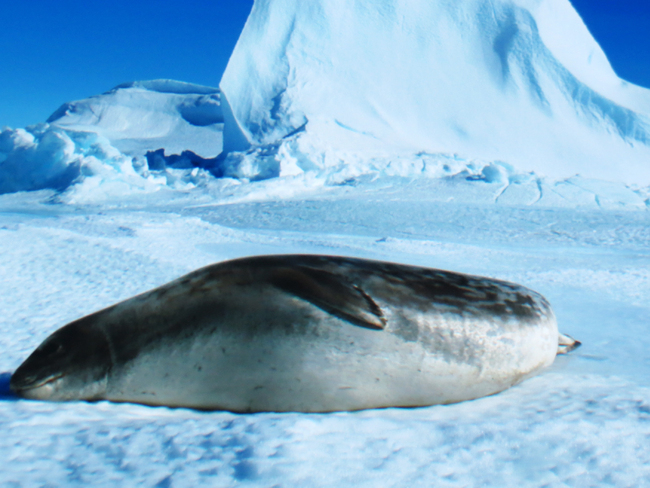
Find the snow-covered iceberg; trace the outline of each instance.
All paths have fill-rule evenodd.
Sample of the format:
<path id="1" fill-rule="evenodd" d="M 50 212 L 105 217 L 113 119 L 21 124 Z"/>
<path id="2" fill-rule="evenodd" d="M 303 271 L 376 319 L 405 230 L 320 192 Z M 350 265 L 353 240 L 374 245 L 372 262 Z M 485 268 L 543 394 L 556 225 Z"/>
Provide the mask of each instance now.
<path id="1" fill-rule="evenodd" d="M 43 125 L 28 129 L 4 129 L 0 134 L 0 194 L 21 191 L 37 190 L 45 188 L 64 189 L 80 175 L 81 158 L 75 156 L 75 143 L 64 131 L 48 130 Z"/>
<path id="2" fill-rule="evenodd" d="M 103 94 L 64 104 L 46 120 L 50 125 L 68 130 L 96 133 L 110 141 L 111 145 L 127 155 L 143 156 L 146 152 L 164 148 L 167 154 L 179 154 L 188 150 L 204 158 L 216 157 L 222 150 L 223 115 L 221 109 L 219 89 L 172 80 L 149 80 L 122 84 Z"/>
<path id="3" fill-rule="evenodd" d="M 153 80 L 122 84 L 103 94 L 64 104 L 44 123 L 21 129 L 3 128 L 0 132 L 0 194 L 21 191 L 32 191 L 46 188 L 64 190 L 74 183 L 84 182 L 86 190 L 101 195 L 106 191 L 119 194 L 137 189 L 156 189 L 163 185 L 183 188 L 196 179 L 197 173 L 192 169 L 211 167 L 214 158 L 222 152 L 223 115 L 221 110 L 219 89 L 170 80 Z M 174 169 L 187 170 L 183 174 L 174 174 Z"/>
<path id="4" fill-rule="evenodd" d="M 504 160 L 520 171 L 531 171 L 557 179 L 579 174 L 585 177 L 644 184 L 650 184 L 650 91 L 619 80 L 599 47 L 568 0 L 458 0 L 454 2 L 422 0 L 354 0 L 256 0 L 221 82 L 225 124 L 225 148 L 229 150 L 274 143 L 298 131 L 298 153 L 308 153 L 307 163 L 326 167 L 328 158 L 317 155 L 337 153 L 349 163 L 423 152 L 456 154 L 465 159 Z"/>

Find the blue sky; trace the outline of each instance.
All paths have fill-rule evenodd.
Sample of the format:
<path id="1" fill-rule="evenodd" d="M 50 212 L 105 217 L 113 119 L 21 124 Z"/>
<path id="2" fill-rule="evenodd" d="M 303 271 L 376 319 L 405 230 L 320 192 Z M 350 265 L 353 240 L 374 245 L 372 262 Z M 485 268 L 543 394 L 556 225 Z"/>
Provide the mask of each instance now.
<path id="1" fill-rule="evenodd" d="M 102 1 L 84 0 L 0 0 L 0 126 L 20 127 L 43 121 L 63 103 L 101 93 L 127 81 L 168 78 L 213 86 L 217 86 L 254 0 L 121 0 Z"/>
<path id="2" fill-rule="evenodd" d="M 109 3 L 84 0 L 0 0 L 2 16 L 0 24 L 0 126 L 21 127 L 43 121 L 64 102 L 82 98 L 106 91 L 116 85 L 128 81 L 161 78 L 169 78 L 213 86 L 217 85 L 254 0 L 113 0 Z M 650 0 L 571 0 L 602 47 L 620 77 L 650 88 Z"/>
<path id="3" fill-rule="evenodd" d="M 620 77 L 636 84 L 650 88 L 650 0 L 570 0 L 573 5 L 579 13 L 592 34 L 599 43 L 607 55 L 615 71 Z"/>

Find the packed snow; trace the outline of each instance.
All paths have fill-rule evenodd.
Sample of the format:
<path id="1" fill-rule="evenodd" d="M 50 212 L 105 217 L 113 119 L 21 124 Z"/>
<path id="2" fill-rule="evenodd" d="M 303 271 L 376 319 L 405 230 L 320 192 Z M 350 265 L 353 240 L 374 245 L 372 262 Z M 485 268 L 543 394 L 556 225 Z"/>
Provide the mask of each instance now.
<path id="1" fill-rule="evenodd" d="M 650 91 L 621 81 L 567 0 L 465 0 L 453 2 L 409 2 L 257 0 L 219 89 L 166 80 L 127 83 L 99 96 L 63 105 L 45 124 L 0 132 L 0 348 L 1 486 L 311 486 L 317 487 L 490 486 L 650 486 L 650 333 Z M 17 399 L 9 390 L 9 376 L 47 335 L 70 321 L 167 282 L 201 266 L 241 256 L 281 253 L 315 253 L 363 257 L 451 270 L 517 282 L 544 294 L 553 305 L 561 330 L 584 344 L 541 374 L 501 394 L 455 405 L 326 414 L 234 414 L 97 402 L 49 403 Z"/>

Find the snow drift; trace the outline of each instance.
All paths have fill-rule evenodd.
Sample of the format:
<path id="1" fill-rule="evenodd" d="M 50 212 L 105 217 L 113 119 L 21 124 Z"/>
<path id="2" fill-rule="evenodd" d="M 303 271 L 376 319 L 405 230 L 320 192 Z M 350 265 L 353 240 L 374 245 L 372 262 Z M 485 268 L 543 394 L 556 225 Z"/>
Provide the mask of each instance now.
<path id="1" fill-rule="evenodd" d="M 586 177 L 645 184 L 650 183 L 650 91 L 620 80 L 568 0 L 461 0 L 457 1 L 387 0 L 379 3 L 368 0 L 343 1 L 257 0 L 220 83 L 224 97 L 225 149 L 230 150 L 273 143 L 297 131 L 311 163 L 326 165 L 317 155 L 337 151 L 346 159 L 362 153 L 364 159 L 422 152 L 457 154 L 461 157 L 508 161 L 520 171 L 532 171 L 555 178 L 564 178 L 578 173 Z"/>

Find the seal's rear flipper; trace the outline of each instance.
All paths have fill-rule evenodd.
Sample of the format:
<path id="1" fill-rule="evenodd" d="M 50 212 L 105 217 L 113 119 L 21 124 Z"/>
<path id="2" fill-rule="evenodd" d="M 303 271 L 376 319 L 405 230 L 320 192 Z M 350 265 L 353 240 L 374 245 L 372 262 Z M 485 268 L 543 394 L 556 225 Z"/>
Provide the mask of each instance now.
<path id="1" fill-rule="evenodd" d="M 558 342 L 558 347 L 557 354 L 566 354 L 581 346 L 581 342 L 578 341 L 565 334 L 559 333 Z"/>

